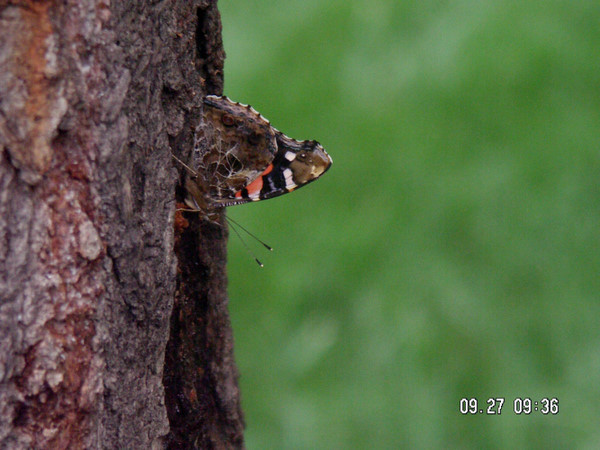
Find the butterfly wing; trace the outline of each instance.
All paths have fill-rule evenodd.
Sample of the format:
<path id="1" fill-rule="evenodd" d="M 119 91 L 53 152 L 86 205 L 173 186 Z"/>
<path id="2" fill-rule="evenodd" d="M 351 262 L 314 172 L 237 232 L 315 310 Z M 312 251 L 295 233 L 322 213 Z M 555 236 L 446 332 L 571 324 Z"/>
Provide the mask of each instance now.
<path id="1" fill-rule="evenodd" d="M 272 198 L 290 192 L 315 180 L 328 170 L 332 163 L 331 158 L 319 143 L 315 141 L 298 141 L 290 138 L 276 130 L 277 151 L 272 162 L 262 174 L 251 183 L 235 194 L 236 199 L 247 201 L 255 201 Z"/>
<path id="2" fill-rule="evenodd" d="M 315 141 L 297 141 L 286 136 L 271 126 L 267 120 L 250 106 L 232 102 L 227 97 L 207 96 L 204 100 L 204 111 L 203 118 L 196 131 L 192 166 L 196 172 L 196 176 L 190 176 L 186 181 L 186 186 L 190 199 L 189 204 L 200 209 L 229 206 L 271 198 L 290 192 L 311 182 L 319 177 L 331 166 L 332 160 L 320 144 Z"/>

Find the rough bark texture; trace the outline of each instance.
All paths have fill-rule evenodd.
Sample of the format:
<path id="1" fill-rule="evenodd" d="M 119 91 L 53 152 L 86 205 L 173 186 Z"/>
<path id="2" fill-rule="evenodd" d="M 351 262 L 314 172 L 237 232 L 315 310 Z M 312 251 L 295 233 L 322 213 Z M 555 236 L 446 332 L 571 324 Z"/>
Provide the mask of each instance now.
<path id="1" fill-rule="evenodd" d="M 175 189 L 179 177 L 171 159 L 171 151 L 184 158 L 200 115 L 202 96 L 222 91 L 223 55 L 216 1 L 174 0 L 170 2 L 87 0 L 0 0 L 0 342 L 0 448 L 98 448 L 229 447 L 242 445 L 242 423 L 226 301 L 225 252 L 226 228 L 200 222 L 199 217 L 179 218 L 177 240 L 174 234 Z M 163 370 L 171 313 L 177 291 L 167 365 Z M 180 264 L 176 271 L 175 240 Z"/>

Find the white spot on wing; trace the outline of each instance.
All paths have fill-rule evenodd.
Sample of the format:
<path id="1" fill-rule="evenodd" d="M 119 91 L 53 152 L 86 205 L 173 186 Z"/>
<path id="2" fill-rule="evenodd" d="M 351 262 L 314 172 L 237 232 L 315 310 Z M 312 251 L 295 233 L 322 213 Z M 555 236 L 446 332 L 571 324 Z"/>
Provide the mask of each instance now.
<path id="1" fill-rule="evenodd" d="M 285 178 L 286 185 L 286 189 L 290 190 L 294 189 L 297 185 L 295 183 L 293 179 L 293 174 L 291 169 L 287 168 L 283 171 L 283 174 Z"/>
<path id="2" fill-rule="evenodd" d="M 294 160 L 296 156 L 296 154 L 292 152 L 288 151 L 287 151 L 284 156 L 286 160 L 290 161 L 290 162 Z"/>

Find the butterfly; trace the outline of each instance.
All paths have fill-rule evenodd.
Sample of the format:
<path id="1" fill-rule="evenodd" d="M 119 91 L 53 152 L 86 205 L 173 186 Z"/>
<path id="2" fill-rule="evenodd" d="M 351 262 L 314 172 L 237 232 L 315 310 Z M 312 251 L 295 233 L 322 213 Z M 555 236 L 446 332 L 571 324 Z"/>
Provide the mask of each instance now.
<path id="1" fill-rule="evenodd" d="M 313 140 L 300 141 L 290 138 L 271 126 L 270 122 L 250 106 L 231 101 L 227 97 L 210 95 L 204 98 L 203 116 L 195 132 L 193 153 L 189 165 L 183 164 L 189 170 L 185 182 L 187 196 L 185 202 L 192 209 L 203 212 L 209 217 L 211 213 L 225 207 L 272 198 L 295 190 L 317 179 L 331 167 L 332 159 L 318 142 Z"/>

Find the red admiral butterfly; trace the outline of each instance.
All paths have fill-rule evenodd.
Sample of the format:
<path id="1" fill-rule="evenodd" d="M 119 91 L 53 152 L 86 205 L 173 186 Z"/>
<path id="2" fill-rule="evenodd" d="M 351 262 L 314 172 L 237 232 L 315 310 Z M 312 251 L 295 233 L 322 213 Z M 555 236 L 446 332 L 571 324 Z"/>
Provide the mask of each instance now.
<path id="1" fill-rule="evenodd" d="M 319 143 L 311 140 L 299 141 L 290 138 L 272 127 L 266 119 L 250 106 L 234 102 L 225 97 L 209 95 L 204 100 L 204 113 L 196 132 L 190 171 L 192 175 L 187 175 L 185 185 L 188 196 L 185 203 L 192 208 L 205 212 L 209 216 L 211 211 L 228 206 L 271 198 L 290 192 L 315 180 L 328 170 L 332 163 L 331 158 Z"/>

